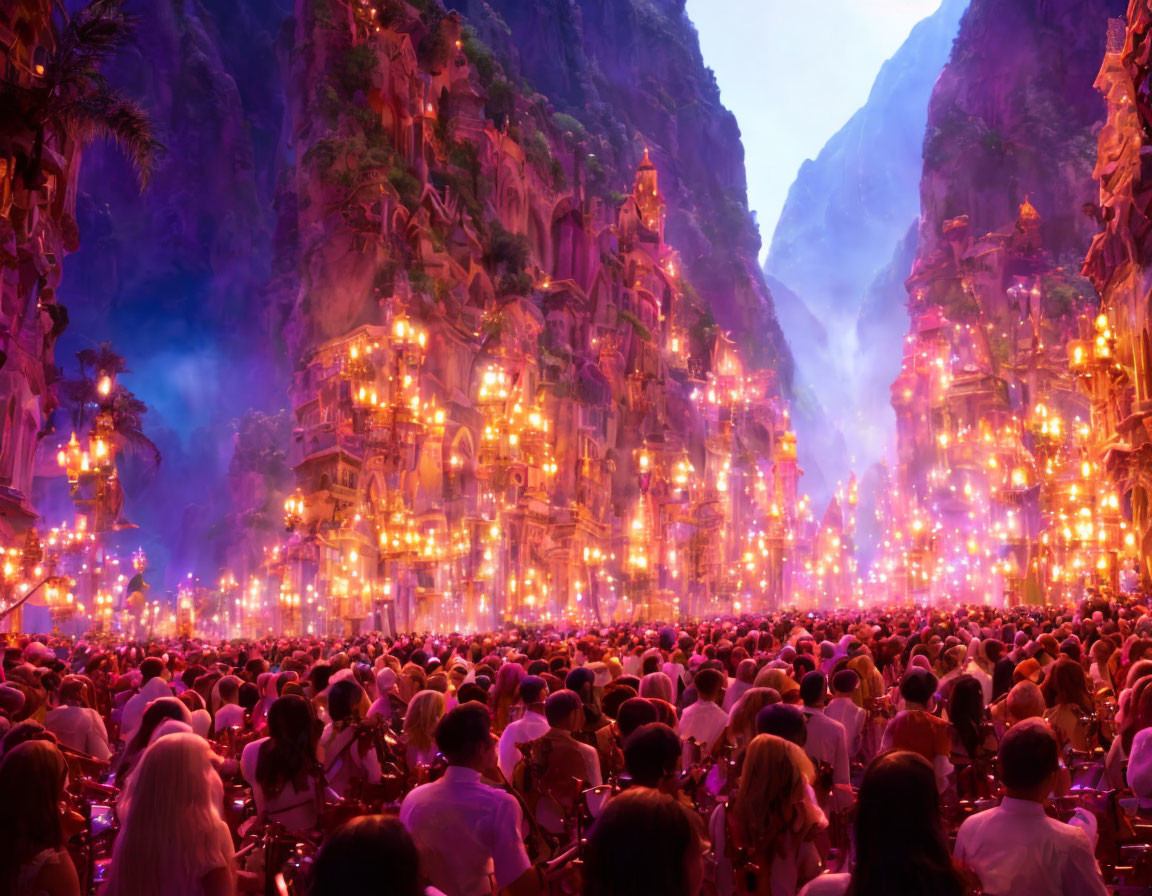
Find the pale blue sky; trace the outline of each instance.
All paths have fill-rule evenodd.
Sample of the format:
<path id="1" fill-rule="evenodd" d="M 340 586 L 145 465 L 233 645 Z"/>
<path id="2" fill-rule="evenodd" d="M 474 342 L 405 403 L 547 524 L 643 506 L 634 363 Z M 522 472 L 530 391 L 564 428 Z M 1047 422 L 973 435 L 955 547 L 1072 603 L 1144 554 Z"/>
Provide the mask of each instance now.
<path id="1" fill-rule="evenodd" d="M 687 10 L 699 32 L 705 63 L 715 71 L 724 104 L 736 114 L 744 138 L 750 206 L 757 214 L 766 251 L 789 188 L 802 161 L 815 157 L 829 137 L 864 103 L 881 64 L 897 50 L 915 23 L 938 8 L 941 0 L 823 0 L 819 3 L 796 0 L 687 0 Z"/>

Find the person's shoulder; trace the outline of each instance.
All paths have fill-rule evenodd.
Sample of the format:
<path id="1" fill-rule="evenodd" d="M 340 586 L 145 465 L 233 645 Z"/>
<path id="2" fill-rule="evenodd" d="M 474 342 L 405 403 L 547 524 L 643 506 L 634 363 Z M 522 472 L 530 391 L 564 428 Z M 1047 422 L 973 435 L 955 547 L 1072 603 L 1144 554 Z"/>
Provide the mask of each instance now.
<path id="1" fill-rule="evenodd" d="M 813 879 L 800 891 L 799 896 L 839 896 L 846 893 L 852 876 L 847 873 L 837 873 L 835 874 L 823 874 Z"/>
<path id="2" fill-rule="evenodd" d="M 970 836 L 979 831 L 990 822 L 995 820 L 1001 813 L 1000 806 L 995 806 L 971 815 L 962 822 L 957 833 L 958 839 L 961 835 Z"/>
<path id="3" fill-rule="evenodd" d="M 414 788 L 405 795 L 401 802 L 401 811 L 406 807 L 413 806 L 425 801 L 437 792 L 439 781 L 435 781 L 419 785 Z"/>
<path id="4" fill-rule="evenodd" d="M 1088 833 L 1080 827 L 1049 817 L 1045 816 L 1046 827 L 1059 844 L 1059 848 L 1062 855 L 1068 855 L 1067 850 L 1072 850 L 1078 847 L 1091 852 L 1093 848 Z"/>

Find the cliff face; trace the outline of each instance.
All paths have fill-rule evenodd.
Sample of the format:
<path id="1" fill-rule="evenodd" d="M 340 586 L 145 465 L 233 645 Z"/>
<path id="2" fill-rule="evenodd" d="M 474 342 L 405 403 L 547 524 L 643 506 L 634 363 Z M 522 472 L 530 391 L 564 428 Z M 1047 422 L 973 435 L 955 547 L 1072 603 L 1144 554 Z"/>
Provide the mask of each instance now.
<path id="1" fill-rule="evenodd" d="M 626 180 L 645 145 L 662 173 L 668 207 L 668 236 L 681 252 L 689 279 L 722 328 L 729 331 L 754 362 L 774 365 L 786 387 L 791 383 L 792 359 L 776 319 L 771 295 L 756 262 L 761 240 L 747 206 L 744 154 L 735 117 L 723 107 L 714 77 L 701 57 L 697 34 L 681 0 L 546 0 L 529 4 L 517 0 L 449 0 L 448 6 L 462 11 L 516 79 L 523 77 L 559 111 L 579 119 L 594 138 L 589 148 L 600 176 L 617 184 Z"/>
<path id="2" fill-rule="evenodd" d="M 1078 337 L 1082 315 L 1093 315 L 1098 301 L 1089 283 L 1079 276 L 1079 262 L 1096 227 L 1083 208 L 1092 209 L 1094 144 L 1106 110 L 1093 86 L 1112 18 L 1124 14 L 1124 0 L 972 0 L 949 61 L 934 90 L 925 141 L 918 248 L 906 286 L 911 322 L 891 399 L 896 412 L 899 462 L 897 484 L 903 498 L 895 524 L 913 529 L 904 547 L 909 557 L 934 556 L 937 567 L 916 570 L 926 590 L 978 598 L 996 572 L 999 551 L 1006 600 L 1045 600 L 1063 595 L 1060 572 L 1084 564 L 1068 535 L 1042 534 L 1049 520 L 1063 519 L 1087 486 L 1081 479 L 1081 448 L 1066 421 L 1087 418 L 1087 403 L 1078 395 L 1068 367 L 1069 341 Z M 1001 532 L 993 548 L 981 551 L 971 532 Z M 930 548 L 925 542 L 925 519 L 933 522 Z"/>
<path id="3" fill-rule="evenodd" d="M 946 0 L 934 14 L 916 25 L 901 48 L 882 66 L 865 105 L 830 139 L 815 160 L 808 160 L 800 168 L 773 234 L 764 270 L 799 294 L 814 315 L 856 315 L 869 285 L 918 214 L 921 156 L 932 88 L 947 60 L 962 16 L 970 0 Z"/>
<path id="4" fill-rule="evenodd" d="M 569 60 L 530 90 L 460 14 L 433 4 L 385 3 L 373 9 L 332 0 L 298 0 L 287 70 L 287 128 L 295 162 L 277 198 L 285 264 L 273 292 L 290 356 L 298 362 L 292 390 L 296 424 L 292 458 L 298 493 L 287 503 L 293 536 L 283 554 L 290 590 L 346 593 L 333 610 L 355 627 L 373 612 L 392 612 L 401 627 L 488 623 L 510 618 L 578 618 L 628 612 L 671 613 L 677 600 L 700 611 L 719 593 L 736 593 L 755 580 L 771 602 L 790 593 L 784 560 L 760 535 L 754 562 L 749 533 L 771 533 L 777 544 L 791 543 L 811 520 L 796 493 L 795 445 L 779 372 L 788 368 L 766 328 L 774 320 L 740 241 L 751 222 L 742 203 L 731 198 L 735 244 L 709 241 L 688 214 L 687 169 L 667 183 L 662 151 L 648 152 L 636 132 L 618 121 L 604 134 L 534 88 L 587 97 L 593 65 Z M 625 58 L 637 51 L 624 31 L 628 17 L 618 23 Z M 711 300 L 720 281 L 734 288 L 724 299 Z M 743 289 L 734 285 L 737 267 L 749 275 Z M 624 98 L 597 101 L 600 115 Z M 720 331 L 740 324 L 737 343 Z M 668 125 L 666 107 L 652 121 Z"/>
<path id="5" fill-rule="evenodd" d="M 799 448 L 813 494 L 826 497 L 838 478 L 846 479 L 850 466 L 860 471 L 884 455 L 891 446 L 894 425 L 887 401 L 887 385 L 898 371 L 899 347 L 908 321 L 901 300 L 862 321 L 879 270 L 891 258 L 917 215 L 921 154 L 930 92 L 947 57 L 967 0 L 946 0 L 934 15 L 917 24 L 899 50 L 882 66 L 865 105 L 831 138 L 816 159 L 803 163 L 776 227 L 764 269 L 776 300 L 784 330 L 796 359 L 796 395 L 808 395 L 807 406 L 822 408 L 826 418 L 798 412 Z M 846 450 L 841 434 L 853 433 L 851 453 Z"/>
<path id="6" fill-rule="evenodd" d="M 1044 219 L 1045 244 L 1058 259 L 1081 258 L 1095 227 L 1082 212 L 1082 204 L 1096 199 L 1092 175 L 1096 131 L 1104 119 L 1104 107 L 1093 85 L 1099 64 L 1107 19 L 1125 14 L 1124 0 L 983 0 L 971 3 L 950 60 L 933 91 L 924 146 L 920 238 L 922 256 L 939 246 L 942 222 L 966 214 L 974 232 L 983 233 L 1011 222 L 1026 195 Z"/>

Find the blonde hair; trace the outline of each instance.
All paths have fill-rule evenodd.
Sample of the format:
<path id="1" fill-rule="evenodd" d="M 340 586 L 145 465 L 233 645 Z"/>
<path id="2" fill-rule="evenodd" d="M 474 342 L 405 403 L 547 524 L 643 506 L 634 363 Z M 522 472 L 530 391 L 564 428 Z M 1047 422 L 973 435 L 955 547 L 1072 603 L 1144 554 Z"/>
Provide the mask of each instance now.
<path id="1" fill-rule="evenodd" d="M 224 788 L 212 764 L 210 748 L 205 740 L 189 732 L 163 736 L 146 749 L 123 794 L 117 812 L 123 823 L 115 844 L 109 880 L 101 896 L 134 896 L 154 893 L 169 896 L 192 896 L 201 892 L 203 876 L 222 867 L 232 876 L 234 855 L 230 831 L 220 815 Z"/>
<path id="2" fill-rule="evenodd" d="M 782 702 L 781 694 L 776 689 L 765 687 L 751 687 L 736 701 L 729 714 L 729 734 L 732 741 L 740 745 L 750 742 L 756 735 L 756 715 L 763 707 Z"/>
<path id="3" fill-rule="evenodd" d="M 749 847 L 757 852 L 774 853 L 779 836 L 791 827 L 797 814 L 797 803 L 806 797 L 808 784 L 814 779 L 814 769 L 809 759 L 797 745 L 774 735 L 760 734 L 753 739 L 747 748 L 740 780 L 733 803 L 733 811 Z"/>
<path id="4" fill-rule="evenodd" d="M 410 702 L 403 723 L 403 733 L 407 744 L 425 751 L 432 746 L 435 727 L 446 711 L 446 698 L 440 691 L 424 690 L 417 693 Z"/>
<path id="5" fill-rule="evenodd" d="M 674 690 L 671 680 L 664 672 L 652 672 L 642 678 L 640 686 L 640 697 L 661 699 L 671 703 L 675 703 Z"/>

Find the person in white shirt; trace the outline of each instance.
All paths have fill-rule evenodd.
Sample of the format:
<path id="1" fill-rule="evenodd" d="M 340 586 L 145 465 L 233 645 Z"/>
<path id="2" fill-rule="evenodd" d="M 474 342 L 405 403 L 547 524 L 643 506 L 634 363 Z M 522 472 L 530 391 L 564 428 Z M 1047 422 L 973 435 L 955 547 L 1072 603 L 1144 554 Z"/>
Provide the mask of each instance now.
<path id="1" fill-rule="evenodd" d="M 269 735 L 244 746 L 240 762 L 241 774 L 251 787 L 259 821 L 276 821 L 290 831 L 303 831 L 315 827 L 318 817 L 319 798 L 315 768 L 317 764 L 315 724 L 315 715 L 307 699 L 298 695 L 284 695 L 272 704 L 267 716 Z"/>
<path id="2" fill-rule="evenodd" d="M 167 670 L 162 660 L 158 657 L 148 657 L 142 661 L 139 668 L 142 676 L 142 682 L 139 692 L 129 699 L 125 705 L 121 717 L 120 740 L 126 743 L 130 741 L 135 732 L 148 705 L 156 699 L 173 696 L 172 691 L 164 676 Z"/>
<path id="3" fill-rule="evenodd" d="M 241 682 L 236 676 L 229 675 L 222 678 L 216 683 L 215 692 L 219 705 L 214 714 L 213 731 L 218 734 L 232 727 L 243 726 L 245 721 L 243 708 L 239 704 L 239 689 Z"/>
<path id="4" fill-rule="evenodd" d="M 825 705 L 825 715 L 844 726 L 848 756 L 850 760 L 858 755 L 860 750 L 863 727 L 867 717 L 866 711 L 857 705 L 852 696 L 858 690 L 860 682 L 858 674 L 850 669 L 843 669 L 832 677 L 833 698 Z"/>
<path id="5" fill-rule="evenodd" d="M 47 712 L 43 726 L 55 735 L 61 745 L 105 761 L 112 755 L 107 732 L 103 720 L 98 712 L 86 704 L 84 695 L 85 687 L 84 680 L 76 676 L 66 676 L 61 683 L 58 696 L 59 705 Z"/>
<path id="6" fill-rule="evenodd" d="M 806 673 L 801 681 L 800 692 L 804 705 L 803 710 L 807 717 L 807 737 L 803 750 L 814 763 L 825 763 L 831 766 L 833 783 L 843 797 L 833 802 L 833 808 L 843 808 L 842 801 L 851 802 L 850 781 L 850 772 L 845 731 L 840 723 L 828 717 L 824 711 L 827 683 L 823 672 L 814 671 Z"/>
<path id="7" fill-rule="evenodd" d="M 506 780 L 511 782 L 516 765 L 521 759 L 520 744 L 532 741 L 544 735 L 550 727 L 544 715 L 545 699 L 547 695 L 547 683 L 539 676 L 527 676 L 519 683 L 519 694 L 525 709 L 524 715 L 507 726 L 500 736 L 498 748 L 498 761 L 499 767 Z"/>
<path id="8" fill-rule="evenodd" d="M 1083 830 L 1048 817 L 1043 806 L 1059 774 L 1059 749 L 1056 737 L 1042 720 L 1030 719 L 1012 726 L 1001 741 L 999 752 L 1001 774 L 1006 794 L 999 807 L 971 816 L 959 827 L 954 854 L 958 861 L 970 867 L 980 879 L 986 896 L 1106 896 L 1107 891 L 1096 862 L 1092 844 Z"/>
<path id="9" fill-rule="evenodd" d="M 728 714 L 720 707 L 726 678 L 723 673 L 709 667 L 697 673 L 693 682 L 697 693 L 697 700 L 683 710 L 678 726 L 678 732 L 684 744 L 683 762 L 685 768 L 707 756 L 714 745 L 722 736 L 728 724 Z M 694 739 L 698 755 L 694 755 L 688 739 Z"/>
<path id="10" fill-rule="evenodd" d="M 492 736 L 489 711 L 478 703 L 466 703 L 451 710 L 436 727 L 436 744 L 450 765 L 439 780 L 415 788 L 403 800 L 398 817 L 415 840 L 422 866 L 433 886 L 452 896 L 489 896 L 493 889 L 488 874 L 495 875 L 496 888 L 513 896 L 529 896 L 540 891 L 540 878 L 529 860 L 521 836 L 522 814 L 517 798 L 485 783 L 482 774 L 496 765 L 496 739 Z"/>

